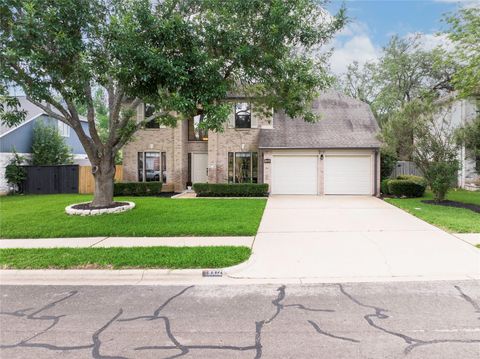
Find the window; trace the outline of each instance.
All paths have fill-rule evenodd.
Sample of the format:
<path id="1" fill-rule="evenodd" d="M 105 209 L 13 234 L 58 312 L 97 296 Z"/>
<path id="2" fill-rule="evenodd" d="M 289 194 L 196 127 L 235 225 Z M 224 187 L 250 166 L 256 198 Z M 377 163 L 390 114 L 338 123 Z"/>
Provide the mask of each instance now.
<path id="1" fill-rule="evenodd" d="M 69 126 L 63 122 L 62 121 L 58 121 L 58 130 L 59 134 L 63 137 L 70 137 L 70 126 Z"/>
<path id="2" fill-rule="evenodd" d="M 151 116 L 155 113 L 155 108 L 153 105 L 145 104 L 144 107 L 144 119 L 146 119 Z M 145 124 L 145 128 L 154 129 L 160 128 L 160 123 L 159 125 L 158 119 L 150 121 L 146 123 Z"/>
<path id="3" fill-rule="evenodd" d="M 235 106 L 235 128 L 251 128 L 251 115 L 250 104 L 248 103 L 236 103 Z"/>
<path id="4" fill-rule="evenodd" d="M 258 156 L 257 152 L 228 152 L 228 183 L 258 183 Z"/>
<path id="5" fill-rule="evenodd" d="M 161 181 L 166 184 L 167 175 L 166 170 L 166 153 L 164 152 L 161 153 L 157 152 L 138 152 L 138 181 L 142 182 Z"/>
<path id="6" fill-rule="evenodd" d="M 188 140 L 191 141 L 208 141 L 208 130 L 203 129 L 198 127 L 203 120 L 203 115 L 198 115 L 193 117 L 193 118 L 188 120 Z"/>

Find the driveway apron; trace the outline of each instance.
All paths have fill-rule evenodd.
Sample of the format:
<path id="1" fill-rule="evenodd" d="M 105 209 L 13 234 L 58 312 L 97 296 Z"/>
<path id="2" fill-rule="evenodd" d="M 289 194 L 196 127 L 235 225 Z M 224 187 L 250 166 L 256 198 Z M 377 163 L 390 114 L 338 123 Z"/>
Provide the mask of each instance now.
<path id="1" fill-rule="evenodd" d="M 333 279 L 371 280 L 375 278 L 380 280 L 399 279 L 413 280 L 438 279 L 465 279 L 480 278 L 480 251 L 471 245 L 377 198 L 364 196 L 271 196 L 268 201 L 253 248 L 253 255 L 248 265 L 229 275 L 238 278 L 290 278 L 335 280 Z"/>

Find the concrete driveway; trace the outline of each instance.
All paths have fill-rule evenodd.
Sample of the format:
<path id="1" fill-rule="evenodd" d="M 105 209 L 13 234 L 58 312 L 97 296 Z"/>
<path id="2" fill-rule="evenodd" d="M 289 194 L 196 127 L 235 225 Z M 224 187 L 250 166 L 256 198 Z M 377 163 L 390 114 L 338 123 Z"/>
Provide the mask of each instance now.
<path id="1" fill-rule="evenodd" d="M 480 279 L 480 251 L 471 245 L 377 198 L 361 196 L 273 196 L 269 198 L 253 248 L 253 255 L 248 264 L 228 274 L 236 278 L 269 278 L 276 279 L 299 278 L 306 282 L 313 281 L 343 281 L 461 279 Z"/>

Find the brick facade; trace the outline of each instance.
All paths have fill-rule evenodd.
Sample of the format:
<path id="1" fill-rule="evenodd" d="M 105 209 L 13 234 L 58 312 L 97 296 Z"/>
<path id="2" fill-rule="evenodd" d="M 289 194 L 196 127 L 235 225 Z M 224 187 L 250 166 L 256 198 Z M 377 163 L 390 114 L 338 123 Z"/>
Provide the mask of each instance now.
<path id="1" fill-rule="evenodd" d="M 241 129 L 233 128 L 231 118 L 224 126 L 223 132 L 217 133 L 209 130 L 208 141 L 188 141 L 188 120 L 178 121 L 176 128 L 143 129 L 137 132 L 132 140 L 123 148 L 124 180 L 129 181 L 138 181 L 138 152 L 166 152 L 166 162 L 167 182 L 164 186 L 165 190 L 178 192 L 185 189 L 188 179 L 188 153 L 208 153 L 208 183 L 224 183 L 228 181 L 228 152 L 257 152 L 259 166 L 258 170 L 259 182 L 262 182 L 263 175 L 262 156 L 258 148 L 260 129 L 273 128 L 273 114 L 266 115 L 255 110 L 252 104 L 252 125 L 257 128 Z M 140 108 L 139 117 L 141 112 Z"/>

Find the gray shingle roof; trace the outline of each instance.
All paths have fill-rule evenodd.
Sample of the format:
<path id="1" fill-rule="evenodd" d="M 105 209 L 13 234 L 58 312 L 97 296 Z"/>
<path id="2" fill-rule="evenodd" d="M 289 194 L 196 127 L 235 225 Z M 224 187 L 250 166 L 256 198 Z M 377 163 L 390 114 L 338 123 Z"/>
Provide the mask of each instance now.
<path id="1" fill-rule="evenodd" d="M 1 124 L 0 125 L 0 135 L 10 131 L 15 128 L 22 126 L 34 118 L 42 114 L 47 114 L 43 110 L 31 102 L 27 100 L 25 96 L 17 96 L 19 103 L 19 109 L 26 111 L 26 116 L 23 122 L 15 126 L 11 127 Z M 88 120 L 83 116 L 79 116 L 81 121 L 85 122 Z M 55 108 L 53 112 L 60 113 Z"/>
<path id="2" fill-rule="evenodd" d="M 365 103 L 336 92 L 330 91 L 322 94 L 314 102 L 312 106 L 313 111 L 321 115 L 321 119 L 315 123 L 307 123 L 302 119 L 291 119 L 282 112 L 275 113 L 273 124 L 275 129 L 261 129 L 259 148 L 377 148 L 381 145 L 377 137 L 379 127 L 369 106 Z"/>

